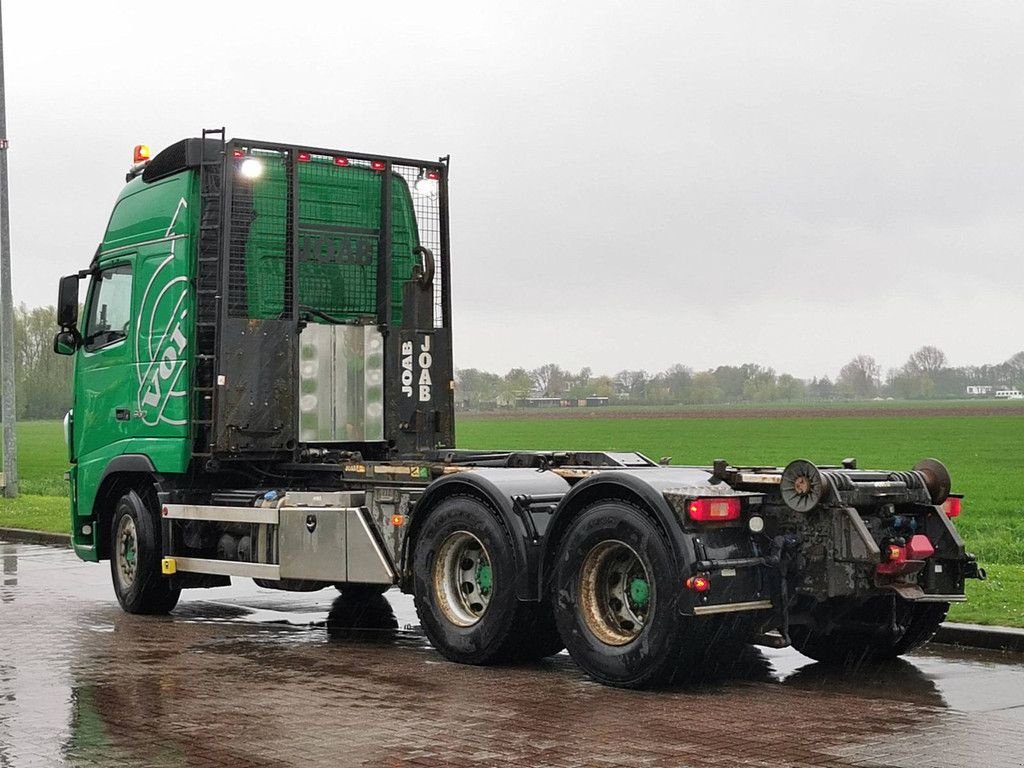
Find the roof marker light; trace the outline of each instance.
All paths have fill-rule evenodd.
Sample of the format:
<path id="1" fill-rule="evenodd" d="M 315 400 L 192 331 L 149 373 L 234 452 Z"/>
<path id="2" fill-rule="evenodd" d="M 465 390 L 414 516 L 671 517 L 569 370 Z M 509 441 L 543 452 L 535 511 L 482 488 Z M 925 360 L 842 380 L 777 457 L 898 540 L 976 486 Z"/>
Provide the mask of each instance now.
<path id="1" fill-rule="evenodd" d="M 370 168 L 375 171 L 384 171 L 386 167 L 385 161 L 375 160 L 370 162 Z"/>
<path id="2" fill-rule="evenodd" d="M 311 162 L 311 154 L 308 152 L 303 152 L 301 151 L 297 153 L 297 158 L 299 162 Z"/>
<path id="3" fill-rule="evenodd" d="M 240 159 L 245 157 L 246 155 L 245 151 L 241 149 L 234 149 L 232 152 L 232 156 L 236 159 Z"/>
<path id="4" fill-rule="evenodd" d="M 413 185 L 413 190 L 416 194 L 433 198 L 438 194 L 438 180 L 440 176 L 439 172 L 435 170 L 420 169 L 418 177 Z"/>
<path id="5" fill-rule="evenodd" d="M 150 149 L 147 145 L 141 144 L 134 147 L 133 156 L 133 162 L 136 164 L 150 160 Z"/>
<path id="6" fill-rule="evenodd" d="M 347 157 L 336 156 L 334 159 L 334 164 L 339 167 L 344 167 L 349 166 L 350 162 Z"/>

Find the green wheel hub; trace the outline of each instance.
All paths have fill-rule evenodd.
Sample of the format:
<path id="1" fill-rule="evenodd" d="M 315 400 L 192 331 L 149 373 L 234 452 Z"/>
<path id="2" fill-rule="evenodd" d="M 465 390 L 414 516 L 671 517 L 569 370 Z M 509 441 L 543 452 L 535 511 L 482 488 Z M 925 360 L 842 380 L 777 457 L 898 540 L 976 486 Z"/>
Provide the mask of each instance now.
<path id="1" fill-rule="evenodd" d="M 492 570 L 490 564 L 481 564 L 477 571 L 476 578 L 477 584 L 482 595 L 489 595 L 493 586 L 492 577 Z"/>
<path id="2" fill-rule="evenodd" d="M 643 608 L 647 606 L 650 596 L 650 585 L 645 579 L 637 578 L 633 578 L 629 585 L 629 591 L 632 602 L 639 608 Z"/>

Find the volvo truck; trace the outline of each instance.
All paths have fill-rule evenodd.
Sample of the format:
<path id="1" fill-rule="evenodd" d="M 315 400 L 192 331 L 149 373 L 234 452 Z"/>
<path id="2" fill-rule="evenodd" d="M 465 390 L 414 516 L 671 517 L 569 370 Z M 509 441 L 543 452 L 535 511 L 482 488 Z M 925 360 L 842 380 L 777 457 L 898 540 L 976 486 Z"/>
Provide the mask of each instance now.
<path id="1" fill-rule="evenodd" d="M 60 280 L 56 353 L 74 356 L 73 407 L 66 420 L 73 548 L 86 561 L 109 561 L 114 592 L 124 611 L 141 614 L 170 613 L 183 589 L 219 587 L 248 577 L 267 588 L 297 592 L 336 587 L 356 601 L 394 587 L 412 595 L 425 634 L 440 653 L 457 663 L 482 664 L 539 659 L 565 649 L 594 680 L 619 687 L 646 687 L 668 683 L 698 666 L 709 650 L 731 640 L 793 647 L 814 659 L 833 662 L 900 656 L 929 640 L 953 602 L 964 600 L 965 579 L 984 576 L 953 525 L 962 505 L 944 465 L 930 458 L 903 469 L 863 469 L 852 458 L 827 466 L 796 458 L 786 466 L 673 466 L 632 451 L 464 450 L 456 446 L 452 349 L 452 308 L 447 159 L 422 160 L 227 137 L 222 128 L 180 141 L 151 157 L 141 147 L 89 266 Z M 511 301 L 507 314 L 544 310 Z"/>

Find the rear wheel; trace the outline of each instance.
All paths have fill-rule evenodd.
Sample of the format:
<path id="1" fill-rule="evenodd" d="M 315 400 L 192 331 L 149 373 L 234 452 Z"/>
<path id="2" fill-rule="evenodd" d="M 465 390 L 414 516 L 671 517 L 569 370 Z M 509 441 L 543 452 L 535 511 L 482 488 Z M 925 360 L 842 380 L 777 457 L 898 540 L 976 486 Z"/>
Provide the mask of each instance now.
<path id="1" fill-rule="evenodd" d="M 949 603 L 913 603 L 896 598 L 878 597 L 867 601 L 850 612 L 843 622 L 825 631 L 818 631 L 806 626 L 792 626 L 790 633 L 795 649 L 817 661 L 833 664 L 854 665 L 864 662 L 889 660 L 910 652 L 924 645 L 932 638 L 947 615 Z"/>
<path id="2" fill-rule="evenodd" d="M 174 608 L 180 596 L 180 589 L 172 588 L 169 581 L 160 573 L 161 541 L 155 508 L 145 501 L 136 491 L 132 489 L 117 501 L 112 527 L 110 567 L 114 589 L 119 603 L 126 612 L 138 614 L 165 614 Z"/>
<path id="3" fill-rule="evenodd" d="M 431 512 L 417 538 L 414 557 L 414 598 L 418 616 L 427 636 L 436 649 L 453 661 L 471 664 L 486 664 L 522 658 L 521 629 L 531 625 L 533 605 L 518 601 L 514 590 L 515 566 L 509 536 L 492 510 L 474 498 L 453 497 L 443 501 Z"/>
<path id="4" fill-rule="evenodd" d="M 624 502 L 612 501 L 598 503 L 585 510 L 571 525 L 561 543 L 554 572 L 553 598 L 556 623 L 572 657 L 585 671 L 600 682 L 623 687 L 638 688 L 671 682 L 685 659 L 687 620 L 679 615 L 677 601 L 682 580 L 668 544 L 659 528 L 644 512 Z"/>

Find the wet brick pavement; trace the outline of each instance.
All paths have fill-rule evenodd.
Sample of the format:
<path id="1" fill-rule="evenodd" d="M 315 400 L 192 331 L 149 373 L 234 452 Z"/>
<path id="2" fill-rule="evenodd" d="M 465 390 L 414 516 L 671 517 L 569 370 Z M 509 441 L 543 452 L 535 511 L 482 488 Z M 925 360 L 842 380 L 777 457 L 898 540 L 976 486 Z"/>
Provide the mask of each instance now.
<path id="1" fill-rule="evenodd" d="M 516 768 L 740 766 L 843 766 L 917 768 L 936 766 L 1024 766 L 1024 660 L 1019 656 L 932 649 L 898 663 L 847 674 L 822 668 L 789 651 L 750 649 L 699 684 L 651 693 L 615 690 L 592 683 L 563 655 L 537 666 L 471 669 L 446 662 L 424 643 L 408 598 L 393 592 L 358 620 L 359 630 L 334 592 L 292 595 L 260 589 L 245 581 L 229 589 L 188 592 L 170 619 L 123 615 L 112 596 L 107 566 L 81 563 L 67 550 L 0 543 L 0 766 L 314 766 L 512 766 Z"/>

